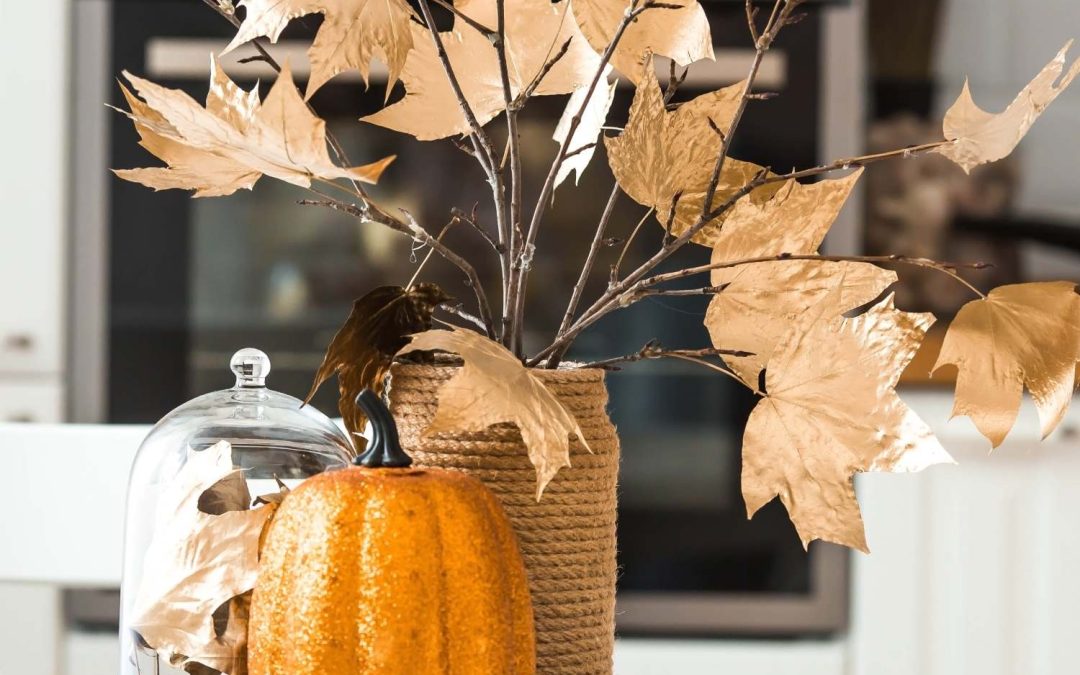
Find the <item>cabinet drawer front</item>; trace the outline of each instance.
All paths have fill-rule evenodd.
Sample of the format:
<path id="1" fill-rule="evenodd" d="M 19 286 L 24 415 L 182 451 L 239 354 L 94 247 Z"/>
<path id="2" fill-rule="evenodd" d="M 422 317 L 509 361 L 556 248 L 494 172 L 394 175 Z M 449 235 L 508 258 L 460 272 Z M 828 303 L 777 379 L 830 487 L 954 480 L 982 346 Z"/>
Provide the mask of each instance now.
<path id="1" fill-rule="evenodd" d="M 63 388 L 59 380 L 10 380 L 0 379 L 0 422 L 56 423 L 63 419 Z"/>

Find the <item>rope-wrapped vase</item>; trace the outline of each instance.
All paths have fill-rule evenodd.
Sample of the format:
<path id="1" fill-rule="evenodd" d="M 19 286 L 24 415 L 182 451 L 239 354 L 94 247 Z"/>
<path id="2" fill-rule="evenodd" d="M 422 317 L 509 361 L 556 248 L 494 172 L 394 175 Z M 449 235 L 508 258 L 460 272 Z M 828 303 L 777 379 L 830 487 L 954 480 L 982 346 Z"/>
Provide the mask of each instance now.
<path id="1" fill-rule="evenodd" d="M 464 470 L 482 480 L 501 501 L 516 532 L 528 573 L 535 620 L 538 672 L 547 675 L 609 675 L 612 671 L 616 569 L 616 487 L 620 444 L 606 411 L 607 397 L 603 371 L 592 369 L 533 371 L 577 419 L 592 453 L 576 440 L 571 442 L 571 466 L 562 468 L 546 488 L 539 503 L 536 499 L 536 476 L 517 428 L 511 425 L 495 425 L 480 433 L 442 434 L 428 439 L 422 436 L 437 411 L 439 388 L 458 371 L 455 366 L 394 364 L 388 394 L 402 441 L 417 465 Z"/>

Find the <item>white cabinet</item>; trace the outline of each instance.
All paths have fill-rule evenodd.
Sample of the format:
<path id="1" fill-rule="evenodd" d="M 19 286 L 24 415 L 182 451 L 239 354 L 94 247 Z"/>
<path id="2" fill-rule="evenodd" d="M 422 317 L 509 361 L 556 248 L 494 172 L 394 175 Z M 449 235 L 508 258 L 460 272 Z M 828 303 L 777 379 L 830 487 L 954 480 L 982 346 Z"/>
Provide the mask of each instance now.
<path id="1" fill-rule="evenodd" d="M 53 423 L 61 421 L 63 414 L 63 388 L 57 376 L 38 378 L 8 378 L 0 377 L 0 422 L 25 423 Z"/>
<path id="2" fill-rule="evenodd" d="M 13 97 L 0 106 L 0 128 L 4 133 L 4 155 L 9 159 L 0 175 L 0 374 L 59 374 L 62 369 L 64 296 L 64 233 L 67 199 L 67 121 L 68 0 L 40 0 L 36 2 L 0 2 L 0 76 L 6 96 Z"/>

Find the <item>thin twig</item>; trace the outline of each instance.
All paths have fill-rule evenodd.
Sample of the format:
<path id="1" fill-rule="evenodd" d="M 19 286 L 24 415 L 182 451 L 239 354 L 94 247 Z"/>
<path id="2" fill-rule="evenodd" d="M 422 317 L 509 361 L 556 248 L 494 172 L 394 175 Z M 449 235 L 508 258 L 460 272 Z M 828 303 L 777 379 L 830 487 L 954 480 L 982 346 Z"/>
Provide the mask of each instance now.
<path id="1" fill-rule="evenodd" d="M 524 254 L 530 251 L 534 245 L 544 213 L 553 191 L 556 178 L 569 150 L 569 145 L 582 119 L 589 102 L 606 71 L 606 67 L 610 61 L 627 28 L 644 12 L 656 8 L 681 8 L 681 5 L 672 5 L 646 0 L 639 5 L 639 0 L 632 0 L 610 41 L 601 56 L 595 73 L 577 112 L 572 118 L 565 137 L 544 181 L 526 231 L 525 241 L 521 249 Z M 512 289 L 513 314 L 510 324 L 512 333 L 520 333 L 529 271 L 529 266 L 522 265 L 516 276 Z"/>
<path id="2" fill-rule="evenodd" d="M 748 75 L 745 80 L 737 106 L 722 142 L 705 195 L 701 211 L 702 218 L 712 209 L 714 197 L 722 174 L 723 167 L 730 151 L 732 141 L 750 100 L 753 86 L 765 54 L 770 48 L 791 12 L 800 0 L 776 0 L 772 13 L 764 31 L 755 42 L 755 55 Z"/>
<path id="3" fill-rule="evenodd" d="M 755 356 L 753 352 L 738 350 L 713 348 L 693 349 L 664 349 L 657 340 L 653 340 L 645 344 L 641 349 L 634 353 L 573 366 L 573 368 L 609 368 L 621 363 L 629 363 L 659 358 L 671 357 L 676 355 L 703 358 L 709 356 L 723 356 L 744 357 Z"/>
<path id="4" fill-rule="evenodd" d="M 623 247 L 616 261 L 612 266 L 610 272 L 610 284 L 614 285 L 618 280 L 619 269 L 633 241 L 644 224 L 654 212 L 656 209 L 650 208 L 641 218 L 631 232 L 629 236 L 624 242 Z"/>
<path id="5" fill-rule="evenodd" d="M 435 248 L 430 248 L 423 260 L 419 264 L 405 287 L 406 291 L 411 289 L 422 271 L 432 256 L 435 252 Z M 451 218 L 438 234 L 436 239 L 441 242 L 443 238 L 453 226 L 459 222 L 457 216 L 452 214 Z"/>
<path id="6" fill-rule="evenodd" d="M 566 156 L 567 159 L 581 153 L 596 147 L 598 143 L 594 142 L 590 142 L 592 143 L 585 144 L 570 152 Z"/>
<path id="7" fill-rule="evenodd" d="M 459 317 L 471 323 L 476 326 L 482 331 L 486 331 L 483 321 L 477 317 L 465 311 L 458 305 L 453 305 L 446 303 L 442 303 L 436 307 L 446 312 Z"/>
<path id="8" fill-rule="evenodd" d="M 505 210 L 505 190 L 492 148 L 490 140 L 484 131 L 465 95 L 447 53 L 441 36 L 435 24 L 428 0 L 418 0 L 418 4 L 446 76 L 460 108 L 471 130 L 471 138 L 477 158 L 486 173 L 491 189 L 496 212 L 497 228 L 499 235 L 499 243 L 504 246 L 508 244 L 509 232 Z M 502 291 L 502 322 L 505 323 L 509 302 L 508 298 L 511 278 L 508 255 L 499 253 Z M 505 334 L 505 326 L 497 333 L 488 332 L 496 336 Z M 487 324 L 489 317 L 484 317 Z"/>
<path id="9" fill-rule="evenodd" d="M 547 75 L 551 70 L 567 53 L 571 43 L 572 37 L 564 41 L 560 49 L 551 58 L 547 60 L 530 83 L 522 90 L 514 104 L 518 109 L 524 106 L 525 102 L 531 97 Z"/>
<path id="10" fill-rule="evenodd" d="M 751 387 L 734 373 L 720 365 L 704 359 L 709 356 L 733 356 L 740 357 L 753 356 L 753 353 L 744 351 L 708 348 L 702 349 L 664 349 L 657 340 L 652 340 L 635 353 L 573 366 L 573 368 L 592 368 L 617 369 L 618 364 L 665 358 L 671 358 L 683 360 L 704 366 L 731 377 L 741 384 L 760 394 L 755 388 Z"/>
<path id="11" fill-rule="evenodd" d="M 956 142 L 949 140 L 943 140 L 883 152 L 842 159 L 824 165 L 773 176 L 766 179 L 765 184 L 795 179 L 810 177 L 836 171 L 859 167 L 879 161 L 900 157 L 907 158 L 926 153 Z"/>
<path id="12" fill-rule="evenodd" d="M 942 262 L 924 258 L 895 255 L 857 256 L 802 254 L 791 254 L 783 253 L 775 256 L 764 256 L 712 263 L 656 275 L 641 280 L 634 290 L 639 290 L 662 283 L 715 270 L 747 265 L 783 261 L 802 260 L 832 262 L 892 263 L 933 269 L 949 276 L 966 287 L 981 298 L 987 297 L 981 291 L 957 274 L 954 269 L 984 269 L 992 266 L 984 262 Z"/>
<path id="13" fill-rule="evenodd" d="M 601 216 L 588 252 L 564 314 L 558 333 L 564 332 L 570 325 L 576 312 L 587 281 L 594 266 L 599 251 L 604 244 L 604 235 L 620 191 L 617 182 L 613 187 Z M 554 367 L 558 367 L 558 362 L 565 350 L 555 353 L 551 360 L 555 362 Z"/>
<path id="14" fill-rule="evenodd" d="M 453 4 L 444 0 L 432 0 L 441 7 L 451 12 L 458 18 L 459 18 L 486 38 L 492 40 L 498 36 L 497 32 L 476 21 L 456 8 Z M 436 30 L 432 25 L 431 30 Z"/>
<path id="15" fill-rule="evenodd" d="M 472 214 L 468 214 L 455 207 L 451 209 L 451 213 L 461 221 L 469 225 L 497 252 L 501 252 L 500 247 L 493 237 L 478 221 L 475 214 L 475 206 Z"/>
<path id="16" fill-rule="evenodd" d="M 372 202 L 361 206 L 341 201 L 313 188 L 308 189 L 324 198 L 316 200 L 298 200 L 297 204 L 319 206 L 339 211 L 357 218 L 364 222 L 376 222 L 408 236 L 435 249 L 440 255 L 459 268 L 465 275 L 476 296 L 478 306 L 489 337 L 494 337 L 494 332 L 490 308 L 482 285 L 474 267 L 463 258 L 423 229 L 407 211 L 401 210 L 408 222 L 392 217 Z"/>

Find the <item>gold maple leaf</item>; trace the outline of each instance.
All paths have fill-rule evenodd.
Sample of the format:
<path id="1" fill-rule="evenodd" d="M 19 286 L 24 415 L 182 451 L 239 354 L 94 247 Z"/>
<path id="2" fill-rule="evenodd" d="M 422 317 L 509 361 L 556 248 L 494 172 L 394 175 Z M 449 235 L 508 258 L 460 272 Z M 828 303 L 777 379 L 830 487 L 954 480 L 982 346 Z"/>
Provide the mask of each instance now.
<path id="1" fill-rule="evenodd" d="M 933 371 L 947 364 L 958 366 L 958 372 L 953 416 L 968 415 L 979 431 L 997 448 L 1015 423 L 1025 385 L 1031 393 L 1039 415 L 1043 437 L 1051 433 L 1064 417 L 1075 389 L 1076 366 L 1080 359 L 1080 297 L 1073 282 L 1039 282 L 1003 286 L 992 290 L 986 298 L 973 301 L 963 306 L 950 325 Z"/>
<path id="2" fill-rule="evenodd" d="M 323 13 L 324 19 L 308 53 L 311 66 L 311 73 L 306 92 L 307 99 L 326 82 L 344 70 L 357 69 L 368 84 L 370 62 L 378 54 L 387 65 L 389 73 L 387 96 L 397 80 L 413 45 L 413 34 L 410 28 L 412 10 L 404 0 L 241 0 L 238 4 L 246 9 L 245 17 L 236 35 L 223 54 L 258 37 L 267 37 L 274 43 L 291 20 L 313 13 Z"/>
<path id="3" fill-rule="evenodd" d="M 1018 95 L 1003 112 L 996 114 L 989 113 L 975 105 L 967 80 L 960 95 L 944 116 L 943 130 L 945 138 L 954 142 L 935 150 L 955 162 L 968 172 L 976 166 L 1004 158 L 1012 152 L 1044 110 L 1080 73 L 1080 59 L 1075 60 L 1063 76 L 1066 55 L 1072 43 L 1071 39 Z"/>
<path id="4" fill-rule="evenodd" d="M 231 447 L 224 440 L 202 451 L 189 451 L 188 460 L 160 495 L 155 515 L 154 533 L 143 560 L 143 571 L 130 614 L 129 625 L 149 647 L 173 664 L 197 663 L 231 673 L 230 665 L 245 658 L 241 616 L 229 616 L 230 629 L 220 636 L 215 628 L 215 614 L 220 608 L 253 588 L 257 577 L 259 539 L 265 523 L 274 508 L 272 504 L 249 510 L 246 487 L 239 488 L 240 473 L 233 470 Z M 211 497 L 205 494 L 216 489 L 222 493 Z M 201 510 L 200 503 L 213 512 Z"/>
<path id="5" fill-rule="evenodd" d="M 647 57 L 648 67 L 652 67 L 652 54 L 669 57 L 682 67 L 699 60 L 714 58 L 710 28 L 704 10 L 696 0 L 685 0 L 668 4 L 681 4 L 680 9 L 656 8 L 645 11 L 626 29 L 610 60 L 614 67 L 636 83 L 640 81 L 641 73 L 640 66 L 642 59 Z M 628 9 L 629 0 L 572 0 L 573 14 L 583 34 L 598 53 L 605 50 Z"/>
<path id="6" fill-rule="evenodd" d="M 582 37 L 574 22 L 566 17 L 569 0 L 553 3 L 534 0 L 506 0 L 506 46 L 512 95 L 516 96 L 533 82 L 549 59 L 553 57 L 569 38 L 570 43 L 566 53 L 543 78 L 535 90 L 536 95 L 566 94 L 591 81 L 599 66 L 599 58 Z M 433 140 L 470 132 L 470 128 L 446 75 L 428 30 L 414 23 L 411 28 L 414 44 L 400 76 L 406 87 L 405 98 L 361 119 L 368 122 L 414 136 L 420 140 Z M 454 30 L 440 33 L 450 62 L 457 76 L 465 97 L 480 124 L 486 124 L 505 108 L 496 48 L 480 32 L 456 18 Z M 496 25 L 496 0 L 468 0 L 456 3 L 457 9 L 481 25 L 492 27 Z"/>
<path id="7" fill-rule="evenodd" d="M 806 260 L 786 260 L 715 269 L 711 274 L 711 284 L 724 287 L 710 302 L 704 322 L 715 348 L 751 352 L 746 357 L 724 356 L 725 361 L 747 384 L 756 387 L 760 371 L 765 368 L 776 344 L 803 312 L 819 303 L 830 302 L 816 309 L 829 319 L 871 301 L 897 280 L 895 273 L 867 263 Z M 743 198 L 733 206 L 723 226 L 710 241 L 714 247 L 711 261 L 715 263 L 789 254 L 814 254 L 840 211 L 860 175 L 860 170 L 844 178 L 805 184 L 789 181 L 772 198 L 760 204 L 751 198 Z"/>
<path id="8" fill-rule="evenodd" d="M 159 189 L 194 189 L 196 197 L 228 195 L 240 188 L 249 189 L 263 174 L 303 187 L 309 187 L 313 178 L 328 180 L 345 177 L 374 184 L 394 156 L 364 166 L 349 168 L 337 167 L 330 159 L 326 145 L 325 122 L 313 114 L 301 99 L 286 65 L 264 101 L 260 102 L 256 92 L 245 92 L 231 81 L 213 60 L 211 84 L 205 108 L 181 90 L 169 89 L 125 72 L 126 77 L 144 101 L 123 90 L 131 109 L 128 115 L 134 122 L 143 146 L 164 161 L 169 167 L 114 170 L 121 178 Z"/>
<path id="9" fill-rule="evenodd" d="M 605 138 L 610 166 L 621 188 L 637 202 L 656 209 L 656 219 L 665 227 L 668 222 L 674 197 L 679 194 L 671 230 L 676 236 L 694 225 L 700 216 L 707 189 L 722 142 L 718 129 L 728 132 L 744 86 L 740 83 L 699 96 L 671 111 L 667 110 L 649 57 L 643 74 L 630 108 L 628 123 L 618 136 Z M 746 184 L 762 169 L 758 165 L 727 157 L 712 204 L 717 206 Z M 722 220 L 718 220 L 695 235 L 693 242 L 708 246 Z M 776 191 L 778 184 L 760 187 L 748 196 L 752 199 L 764 199 Z"/>
<path id="10" fill-rule="evenodd" d="M 435 284 L 421 283 L 408 290 L 398 286 L 384 286 L 376 288 L 354 302 L 348 318 L 330 342 L 304 403 L 309 402 L 321 385 L 335 373 L 338 377 L 340 395 L 338 408 L 348 430 L 354 435 L 363 431 L 366 420 L 356 404 L 356 398 L 363 389 L 368 388 L 379 394 L 383 392 L 384 380 L 395 353 L 408 343 L 408 335 L 430 329 L 432 313 L 437 305 L 451 299 Z"/>
<path id="11" fill-rule="evenodd" d="M 588 450 L 585 437 L 575 418 L 535 375 L 522 365 L 520 360 L 499 344 L 473 331 L 455 327 L 451 330 L 432 330 L 414 335 L 411 341 L 399 354 L 417 351 L 443 351 L 459 354 L 465 365 L 438 391 L 438 409 L 430 426 L 423 434 L 429 436 L 445 432 L 476 432 L 498 423 L 513 423 L 520 431 L 530 460 L 537 472 L 537 499 L 560 468 L 570 465 L 569 436 L 575 435 Z"/>
<path id="12" fill-rule="evenodd" d="M 895 310 L 891 296 L 856 318 L 829 317 L 819 311 L 808 311 L 778 344 L 765 375 L 767 393 L 754 409 L 747 423 L 743 444 L 742 490 L 749 517 L 778 495 L 784 504 L 804 546 L 814 539 L 831 541 L 867 552 L 864 528 L 853 484 L 854 473 L 872 471 L 909 472 L 952 461 L 925 423 L 901 401 L 893 389 L 902 371 L 914 354 L 934 317 Z"/>

